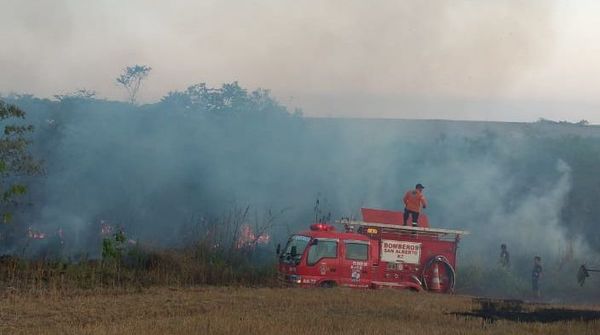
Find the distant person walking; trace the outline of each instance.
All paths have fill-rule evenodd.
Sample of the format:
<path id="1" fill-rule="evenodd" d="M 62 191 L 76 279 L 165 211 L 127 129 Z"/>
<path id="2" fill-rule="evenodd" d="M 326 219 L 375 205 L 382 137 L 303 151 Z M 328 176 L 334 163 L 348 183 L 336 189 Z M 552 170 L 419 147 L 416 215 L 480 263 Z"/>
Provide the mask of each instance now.
<path id="1" fill-rule="evenodd" d="M 416 185 L 414 190 L 410 190 L 405 193 L 403 200 L 405 206 L 403 218 L 403 224 L 407 226 L 407 221 L 410 215 L 412 218 L 412 226 L 415 227 L 418 225 L 418 221 L 419 215 L 422 209 L 427 207 L 427 200 L 423 194 L 424 186 L 420 183 Z"/>
<path id="2" fill-rule="evenodd" d="M 500 263 L 500 265 L 504 268 L 508 268 L 510 265 L 510 257 L 506 244 L 501 244 Z"/>
<path id="3" fill-rule="evenodd" d="M 541 294 L 540 293 L 539 281 L 543 274 L 543 269 L 541 263 L 541 257 L 535 255 L 534 259 L 534 263 L 532 271 L 532 288 L 534 295 L 536 298 L 540 298 Z"/>

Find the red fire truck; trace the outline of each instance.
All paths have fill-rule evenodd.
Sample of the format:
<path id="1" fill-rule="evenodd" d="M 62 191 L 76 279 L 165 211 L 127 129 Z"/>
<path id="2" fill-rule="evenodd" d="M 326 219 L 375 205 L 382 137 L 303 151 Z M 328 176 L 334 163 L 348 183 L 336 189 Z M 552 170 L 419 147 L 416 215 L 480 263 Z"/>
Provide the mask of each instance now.
<path id="1" fill-rule="evenodd" d="M 327 223 L 313 223 L 308 230 L 292 235 L 283 249 L 278 246 L 277 251 L 279 256 L 278 273 L 279 279 L 287 285 L 303 287 L 324 287 L 343 286 L 361 288 L 373 288 L 388 287 L 420 291 L 425 290 L 446 293 L 453 292 L 456 279 L 456 253 L 460 237 L 469 232 L 458 230 L 430 228 L 426 214 L 422 214 L 416 227 L 402 225 L 402 212 L 365 208 L 361 209 L 363 221 L 344 219 L 337 221 L 335 225 Z"/>

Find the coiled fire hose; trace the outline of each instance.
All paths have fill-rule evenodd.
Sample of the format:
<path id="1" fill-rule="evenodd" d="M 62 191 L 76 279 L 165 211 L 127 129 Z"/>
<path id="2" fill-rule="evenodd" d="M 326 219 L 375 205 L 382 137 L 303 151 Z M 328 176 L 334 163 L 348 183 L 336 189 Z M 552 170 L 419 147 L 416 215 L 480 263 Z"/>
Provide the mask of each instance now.
<path id="1" fill-rule="evenodd" d="M 422 274 L 422 280 L 425 290 L 429 291 L 427 278 L 426 280 L 425 275 L 430 270 L 434 263 L 439 263 L 445 266 L 446 268 L 449 279 L 449 283 L 447 291 L 452 292 L 454 291 L 455 282 L 455 278 L 456 274 L 454 269 L 447 259 L 447 258 L 441 255 L 437 255 L 429 259 L 424 268 Z"/>

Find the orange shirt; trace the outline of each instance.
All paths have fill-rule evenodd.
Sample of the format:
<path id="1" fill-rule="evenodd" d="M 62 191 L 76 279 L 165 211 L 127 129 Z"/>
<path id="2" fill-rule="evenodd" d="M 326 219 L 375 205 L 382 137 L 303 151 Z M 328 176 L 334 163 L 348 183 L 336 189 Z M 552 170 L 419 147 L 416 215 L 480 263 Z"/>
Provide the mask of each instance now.
<path id="1" fill-rule="evenodd" d="M 403 199 L 406 209 L 416 212 L 420 212 L 422 207 L 423 208 L 427 207 L 427 202 L 425 196 L 421 193 L 416 190 L 411 190 L 406 192 Z"/>

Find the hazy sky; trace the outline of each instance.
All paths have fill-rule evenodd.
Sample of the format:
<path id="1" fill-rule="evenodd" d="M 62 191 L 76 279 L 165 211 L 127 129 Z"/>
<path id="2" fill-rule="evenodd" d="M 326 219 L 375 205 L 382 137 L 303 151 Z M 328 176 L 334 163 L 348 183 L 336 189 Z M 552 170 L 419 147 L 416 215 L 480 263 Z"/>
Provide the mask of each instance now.
<path id="1" fill-rule="evenodd" d="M 0 0 L 0 93 L 25 92 L 47 97 L 84 88 L 94 90 L 103 98 L 125 99 L 124 91 L 115 84 L 115 79 L 125 65 L 146 64 L 154 68 L 141 93 L 142 102 L 154 102 L 171 90 L 181 90 L 194 83 L 205 82 L 211 87 L 236 80 L 246 88 L 267 88 L 286 105 L 301 108 L 309 116 L 330 116 L 534 121 L 541 117 L 557 120 L 577 121 L 584 119 L 600 125 L 600 56 L 600 2 L 577 0 L 540 1 L 432 0 L 404 1 L 322 0 L 178 0 L 160 1 L 138 0 Z"/>

